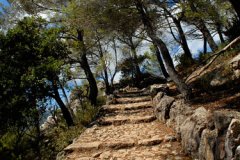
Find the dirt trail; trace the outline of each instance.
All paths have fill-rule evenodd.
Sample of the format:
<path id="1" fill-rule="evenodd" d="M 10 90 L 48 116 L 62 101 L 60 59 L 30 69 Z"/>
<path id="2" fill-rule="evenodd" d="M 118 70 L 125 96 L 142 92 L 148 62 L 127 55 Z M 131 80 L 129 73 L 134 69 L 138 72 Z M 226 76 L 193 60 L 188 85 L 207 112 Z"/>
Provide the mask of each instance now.
<path id="1" fill-rule="evenodd" d="M 158 121 L 156 119 L 153 113 L 152 101 L 150 96 L 140 92 L 141 91 L 128 92 L 118 95 L 122 98 L 117 99 L 118 104 L 108 105 L 103 107 L 104 116 L 97 121 L 96 125 L 85 130 L 74 142 L 65 149 L 66 156 L 68 160 L 93 160 L 97 159 L 128 160 L 188 160 L 190 159 L 182 154 L 180 143 L 176 140 L 174 131 Z"/>

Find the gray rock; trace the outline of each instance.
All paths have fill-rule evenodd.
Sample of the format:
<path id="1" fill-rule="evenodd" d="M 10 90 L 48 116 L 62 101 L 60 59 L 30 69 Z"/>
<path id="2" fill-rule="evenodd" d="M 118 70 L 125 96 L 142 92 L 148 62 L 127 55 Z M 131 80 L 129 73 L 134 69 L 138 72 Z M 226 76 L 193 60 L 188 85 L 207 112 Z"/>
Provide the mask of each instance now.
<path id="1" fill-rule="evenodd" d="M 158 119 L 165 122 L 166 120 L 170 118 L 170 116 L 169 115 L 171 106 L 175 100 L 173 97 L 165 96 L 161 99 L 160 103 L 158 103 L 155 109 L 155 112 Z"/>
<path id="2" fill-rule="evenodd" d="M 175 130 L 179 135 L 180 127 L 187 118 L 188 116 L 192 115 L 193 111 L 193 109 L 188 105 L 183 101 L 185 100 L 179 100 L 175 101 L 171 107 L 169 115 L 170 118 L 167 121 L 167 125 L 168 127 L 172 127 L 176 129 Z"/>
<path id="3" fill-rule="evenodd" d="M 239 160 L 240 158 L 240 144 L 236 149 L 234 159 L 232 160 Z"/>
<path id="4" fill-rule="evenodd" d="M 234 156 L 234 153 L 238 146 L 239 146 L 240 142 L 240 120 L 238 119 L 232 119 L 232 120 L 228 128 L 225 140 L 225 144 L 226 158 L 227 160 L 231 160 Z"/>
<path id="5" fill-rule="evenodd" d="M 217 131 L 215 130 L 214 130 L 205 129 L 202 133 L 199 149 L 199 160 L 214 160 L 214 149 L 216 142 L 217 135 Z"/>
<path id="6" fill-rule="evenodd" d="M 237 69 L 233 71 L 234 73 L 234 77 L 235 75 L 234 79 L 236 77 L 238 80 L 240 77 L 240 69 Z"/>
<path id="7" fill-rule="evenodd" d="M 208 118 L 208 116 L 209 112 L 204 108 L 202 107 L 195 110 L 192 116 L 188 117 L 180 127 L 180 132 L 182 141 L 182 145 L 185 152 L 186 153 L 194 157 L 194 158 L 198 157 L 198 148 L 200 143 L 202 131 L 206 128 L 207 128 Z"/>
<path id="8" fill-rule="evenodd" d="M 56 157 L 56 160 L 66 160 L 67 159 L 65 154 L 67 153 L 64 151 L 62 151 L 58 153 Z"/>
<path id="9" fill-rule="evenodd" d="M 153 105 L 156 106 L 161 100 L 164 95 L 164 93 L 163 92 L 159 92 L 153 99 Z"/>
<path id="10" fill-rule="evenodd" d="M 154 84 L 156 85 L 151 85 L 150 88 L 150 94 L 152 97 L 152 98 L 156 96 L 158 94 L 156 93 L 162 92 L 167 93 L 169 89 L 168 85 L 166 84 Z"/>
<path id="11" fill-rule="evenodd" d="M 235 118 L 240 119 L 240 113 L 233 111 L 228 111 L 222 110 L 220 111 L 215 111 L 213 114 L 213 118 L 215 127 L 218 131 L 218 133 L 225 131 L 226 131 L 233 118 Z"/>
<path id="12" fill-rule="evenodd" d="M 229 81 L 229 79 L 224 77 L 217 76 L 217 77 L 212 80 L 211 79 L 210 85 L 213 87 L 217 87 L 222 85 Z"/>

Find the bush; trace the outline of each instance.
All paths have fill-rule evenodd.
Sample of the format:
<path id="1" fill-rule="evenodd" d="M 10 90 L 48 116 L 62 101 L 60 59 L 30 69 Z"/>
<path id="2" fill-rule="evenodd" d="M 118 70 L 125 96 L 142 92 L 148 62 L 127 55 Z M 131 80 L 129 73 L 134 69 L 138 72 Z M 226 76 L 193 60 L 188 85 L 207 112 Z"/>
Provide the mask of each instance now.
<path id="1" fill-rule="evenodd" d="M 99 109 L 100 108 L 91 105 L 90 102 L 84 102 L 82 106 L 80 106 L 82 107 L 78 109 L 76 115 L 76 121 L 79 125 L 80 124 L 84 126 L 88 126 L 87 125 L 94 120 L 98 113 Z"/>

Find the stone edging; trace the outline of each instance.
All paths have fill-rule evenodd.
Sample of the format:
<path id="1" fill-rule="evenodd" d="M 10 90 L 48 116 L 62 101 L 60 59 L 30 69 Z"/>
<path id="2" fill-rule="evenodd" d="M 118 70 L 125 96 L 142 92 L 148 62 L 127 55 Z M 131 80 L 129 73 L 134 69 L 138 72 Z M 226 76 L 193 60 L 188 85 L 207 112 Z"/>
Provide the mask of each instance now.
<path id="1" fill-rule="evenodd" d="M 189 155 L 195 159 L 204 160 L 240 160 L 240 113 L 236 111 L 222 110 L 215 111 L 211 112 L 202 107 L 196 109 L 192 109 L 190 105 L 185 103 L 184 100 L 180 99 L 177 100 L 172 97 L 167 96 L 164 92 L 160 92 L 153 98 L 154 110 L 155 114 L 158 119 L 163 122 L 167 124 L 168 127 L 172 127 L 177 132 L 177 137 L 181 142 L 184 152 Z"/>

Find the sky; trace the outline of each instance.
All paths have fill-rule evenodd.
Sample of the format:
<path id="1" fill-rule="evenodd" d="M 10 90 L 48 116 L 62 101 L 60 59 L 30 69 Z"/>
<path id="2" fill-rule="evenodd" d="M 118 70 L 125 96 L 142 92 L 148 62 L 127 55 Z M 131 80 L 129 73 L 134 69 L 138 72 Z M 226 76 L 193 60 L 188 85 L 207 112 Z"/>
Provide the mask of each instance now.
<path id="1" fill-rule="evenodd" d="M 1 3 L 6 6 L 7 5 L 9 5 L 7 1 L 5 0 L 0 0 L 0 4 Z"/>

